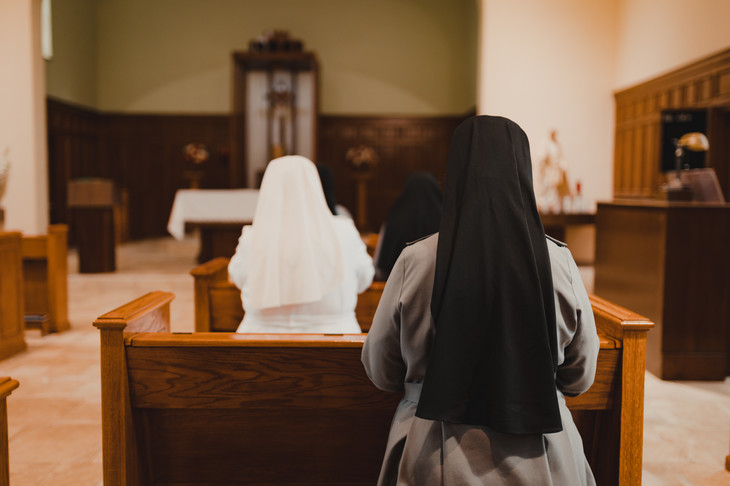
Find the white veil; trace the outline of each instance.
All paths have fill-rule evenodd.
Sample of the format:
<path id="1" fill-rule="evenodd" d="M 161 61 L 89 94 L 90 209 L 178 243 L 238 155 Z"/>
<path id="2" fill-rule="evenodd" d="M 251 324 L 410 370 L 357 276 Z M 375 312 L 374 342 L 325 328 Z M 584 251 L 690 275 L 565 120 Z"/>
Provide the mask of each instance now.
<path id="1" fill-rule="evenodd" d="M 307 158 L 300 156 L 285 156 L 272 160 L 268 165 L 263 178 L 253 222 L 250 257 L 249 306 L 255 309 L 263 309 L 318 301 L 341 285 L 345 278 L 344 262 L 341 245 L 334 226 L 333 216 L 326 203 L 316 166 Z"/>

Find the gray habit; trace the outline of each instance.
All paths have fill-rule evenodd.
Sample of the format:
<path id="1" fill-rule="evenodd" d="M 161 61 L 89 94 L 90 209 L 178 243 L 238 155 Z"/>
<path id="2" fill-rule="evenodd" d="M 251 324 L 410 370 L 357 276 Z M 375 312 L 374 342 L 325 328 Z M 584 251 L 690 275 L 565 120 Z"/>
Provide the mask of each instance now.
<path id="1" fill-rule="evenodd" d="M 369 377 L 378 388 L 393 392 L 405 391 L 392 423 L 378 485 L 385 485 L 594 485 L 595 481 L 584 455 L 582 441 L 566 405 L 564 395 L 575 396 L 585 392 L 593 383 L 599 346 L 591 305 L 576 265 L 568 249 L 548 239 L 557 314 L 558 366 L 555 382 L 563 430 L 552 434 L 518 435 L 500 433 L 485 427 L 430 421 L 415 417 L 421 383 L 425 375 L 434 329 L 430 308 L 435 269 L 438 235 L 433 235 L 406 247 L 393 267 L 362 351 L 362 361 Z"/>

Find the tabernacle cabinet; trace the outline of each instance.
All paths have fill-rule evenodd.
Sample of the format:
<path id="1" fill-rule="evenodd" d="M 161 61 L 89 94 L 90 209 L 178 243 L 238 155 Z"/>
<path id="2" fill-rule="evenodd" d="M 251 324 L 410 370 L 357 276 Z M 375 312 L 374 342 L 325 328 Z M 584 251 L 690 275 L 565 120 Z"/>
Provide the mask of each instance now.
<path id="1" fill-rule="evenodd" d="M 301 155 L 316 161 L 317 120 L 318 112 L 318 62 L 315 53 L 303 51 L 302 42 L 289 38 L 287 32 L 275 32 L 265 37 L 253 40 L 248 51 L 233 53 L 233 103 L 231 121 L 231 187 L 257 187 L 268 162 L 277 157 L 285 155 Z"/>

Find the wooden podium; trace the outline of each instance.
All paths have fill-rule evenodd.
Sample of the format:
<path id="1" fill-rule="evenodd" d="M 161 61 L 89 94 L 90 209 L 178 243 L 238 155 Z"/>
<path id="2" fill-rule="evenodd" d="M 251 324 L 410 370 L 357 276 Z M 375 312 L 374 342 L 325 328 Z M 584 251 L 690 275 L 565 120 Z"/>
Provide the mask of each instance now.
<path id="1" fill-rule="evenodd" d="M 79 273 L 89 273 L 112 272 L 116 269 L 115 248 L 115 219 L 114 215 L 115 195 L 113 181 L 104 179 L 79 179 L 70 182 L 68 188 L 68 206 L 71 211 L 72 224 L 79 258 Z"/>
<path id="2" fill-rule="evenodd" d="M 647 337 L 647 369 L 662 379 L 723 380 L 730 372 L 730 253 L 730 204 L 674 202 L 655 200 L 619 200 L 609 203 L 597 203 L 596 231 L 595 293 L 652 319 L 657 326 Z"/>

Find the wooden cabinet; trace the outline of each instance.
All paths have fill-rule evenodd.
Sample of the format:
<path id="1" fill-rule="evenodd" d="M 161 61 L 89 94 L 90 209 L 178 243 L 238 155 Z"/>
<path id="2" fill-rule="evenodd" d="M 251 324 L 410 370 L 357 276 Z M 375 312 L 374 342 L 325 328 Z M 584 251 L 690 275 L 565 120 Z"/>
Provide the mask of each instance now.
<path id="1" fill-rule="evenodd" d="M 649 334 L 647 344 L 647 369 L 662 379 L 721 380 L 730 373 L 730 256 L 727 248 L 730 237 L 730 204 L 687 203 L 652 200 L 627 200 L 598 204 L 596 223 L 595 293 L 652 319 L 656 324 L 655 330 Z"/>

